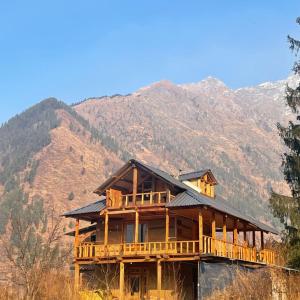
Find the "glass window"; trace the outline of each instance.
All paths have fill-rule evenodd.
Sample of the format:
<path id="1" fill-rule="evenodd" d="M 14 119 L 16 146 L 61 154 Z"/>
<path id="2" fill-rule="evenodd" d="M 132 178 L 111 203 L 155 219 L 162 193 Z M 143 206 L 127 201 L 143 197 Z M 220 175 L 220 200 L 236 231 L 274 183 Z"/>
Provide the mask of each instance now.
<path id="1" fill-rule="evenodd" d="M 126 224 L 125 238 L 125 242 L 128 243 L 133 243 L 134 241 L 134 224 Z"/>

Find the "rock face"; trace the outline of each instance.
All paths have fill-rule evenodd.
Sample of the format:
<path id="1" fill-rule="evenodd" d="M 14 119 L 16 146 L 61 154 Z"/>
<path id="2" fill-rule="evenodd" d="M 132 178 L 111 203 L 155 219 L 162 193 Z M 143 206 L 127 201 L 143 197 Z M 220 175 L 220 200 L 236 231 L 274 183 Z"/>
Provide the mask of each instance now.
<path id="1" fill-rule="evenodd" d="M 291 116 L 285 107 L 283 98 L 286 81 L 266 83 L 253 87 L 231 90 L 223 82 L 210 77 L 197 83 L 176 85 L 168 81 L 158 82 L 125 96 L 119 95 L 89 99 L 70 107 L 54 102 L 50 105 L 37 104 L 37 109 L 31 109 L 29 114 L 21 115 L 11 120 L 0 129 L 0 173 L 7 172 L 10 181 L 14 176 L 23 190 L 29 193 L 30 198 L 40 196 L 49 204 L 53 204 L 59 213 L 93 201 L 98 197 L 91 192 L 127 159 L 133 157 L 157 166 L 175 175 L 181 170 L 188 171 L 200 168 L 210 168 L 219 182 L 218 192 L 235 206 L 256 217 L 263 217 L 267 215 L 268 190 L 271 186 L 280 191 L 287 191 L 280 170 L 280 156 L 283 151 L 276 129 L 276 122 L 286 123 Z M 17 128 L 26 128 L 32 126 L 24 134 L 33 136 L 37 128 L 44 125 L 42 133 L 45 143 L 34 148 L 29 142 L 24 144 L 17 141 L 10 141 L 9 137 L 18 132 L 21 141 L 23 132 Z M 0 205 L 11 185 L 6 179 L 0 176 L 0 192 L 1 196 Z M 18 168 L 20 157 L 9 155 L 13 148 L 17 153 L 33 148 L 28 157 L 22 157 L 22 167 Z M 42 112 L 47 117 L 51 112 L 51 126 L 43 124 L 43 118 L 39 117 Z M 294 85 L 298 78 L 291 77 L 287 80 Z M 7 157 L 11 158 L 7 165 Z"/>

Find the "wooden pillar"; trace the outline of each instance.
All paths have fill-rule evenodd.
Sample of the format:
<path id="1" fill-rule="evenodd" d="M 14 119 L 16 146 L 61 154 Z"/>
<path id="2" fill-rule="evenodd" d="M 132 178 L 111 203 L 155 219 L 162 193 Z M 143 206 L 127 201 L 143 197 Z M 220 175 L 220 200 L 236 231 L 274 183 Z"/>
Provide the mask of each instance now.
<path id="1" fill-rule="evenodd" d="M 256 233 L 254 229 L 252 232 L 252 247 L 256 247 Z"/>
<path id="2" fill-rule="evenodd" d="M 161 262 L 159 259 L 157 262 L 157 287 L 159 298 L 160 300 L 160 296 L 161 292 L 160 292 L 162 288 L 162 269 Z"/>
<path id="3" fill-rule="evenodd" d="M 138 177 L 137 168 L 135 165 L 133 168 L 133 194 L 132 192 L 133 202 L 135 206 L 136 204 L 136 199 L 137 189 Z"/>
<path id="4" fill-rule="evenodd" d="M 74 286 L 75 290 L 78 290 L 79 289 L 80 273 L 80 265 L 76 262 L 75 261 L 74 268 Z"/>
<path id="5" fill-rule="evenodd" d="M 76 219 L 75 228 L 75 232 L 74 247 L 74 257 L 76 260 L 77 255 L 78 257 L 77 249 L 79 245 L 79 219 Z"/>
<path id="6" fill-rule="evenodd" d="M 108 228 L 109 216 L 107 212 L 105 212 L 105 217 L 104 232 L 104 245 L 106 246 L 108 243 Z"/>
<path id="7" fill-rule="evenodd" d="M 261 250 L 265 249 L 264 248 L 264 233 L 265 232 L 261 231 Z"/>
<path id="8" fill-rule="evenodd" d="M 169 218 L 170 220 L 169 214 L 169 210 L 167 207 L 166 212 L 166 222 L 165 226 L 166 226 L 165 234 L 165 238 L 166 244 L 169 240 Z"/>
<path id="9" fill-rule="evenodd" d="M 226 246 L 227 244 L 226 245 L 227 239 L 227 229 L 226 225 L 227 217 L 225 214 L 223 217 L 222 234 L 223 232 L 223 249 L 222 247 L 223 252 L 223 256 L 227 256 Z"/>
<path id="10" fill-rule="evenodd" d="M 211 248 L 212 253 L 215 253 L 216 247 L 216 241 L 215 243 L 216 235 L 216 215 L 214 211 L 212 214 L 212 215 L 211 232 L 212 230 L 212 246 L 211 244 L 212 250 Z"/>
<path id="11" fill-rule="evenodd" d="M 123 262 L 120 262 L 120 277 L 119 286 L 120 300 L 124 300 L 125 299 L 124 286 L 125 286 L 124 281 L 124 271 L 125 267 Z"/>
<path id="12" fill-rule="evenodd" d="M 244 225 L 243 236 L 244 242 L 247 242 L 247 230 L 246 227 L 247 229 L 247 225 L 245 222 Z"/>
<path id="13" fill-rule="evenodd" d="M 200 209 L 198 213 L 198 218 L 199 234 L 199 246 L 200 254 L 203 250 L 203 219 L 202 210 Z"/>
<path id="14" fill-rule="evenodd" d="M 234 250 L 234 258 L 237 258 L 237 246 L 236 248 L 238 241 L 238 219 L 235 219 L 234 222 L 233 238 Z"/>
<path id="15" fill-rule="evenodd" d="M 137 243 L 139 242 L 139 214 L 137 210 L 135 213 L 135 236 L 134 240 L 136 244 Z"/>

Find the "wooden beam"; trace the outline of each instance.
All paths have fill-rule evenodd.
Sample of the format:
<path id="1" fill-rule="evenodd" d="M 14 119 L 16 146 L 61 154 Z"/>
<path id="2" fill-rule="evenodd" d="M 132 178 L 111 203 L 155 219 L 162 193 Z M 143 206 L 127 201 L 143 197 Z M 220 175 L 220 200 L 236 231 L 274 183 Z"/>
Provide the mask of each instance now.
<path id="1" fill-rule="evenodd" d="M 254 229 L 252 232 L 252 247 L 256 247 L 256 233 Z"/>
<path id="2" fill-rule="evenodd" d="M 136 197 L 137 191 L 138 179 L 138 175 L 137 168 L 135 165 L 133 168 L 133 190 L 132 194 L 134 206 L 136 203 Z"/>
<path id="3" fill-rule="evenodd" d="M 124 288 L 125 284 L 124 283 L 124 262 L 120 262 L 120 279 L 119 286 L 120 292 L 119 290 L 120 296 L 120 300 L 124 300 L 125 298 Z"/>
<path id="4" fill-rule="evenodd" d="M 136 244 L 137 243 L 139 242 L 139 215 L 138 211 L 136 211 L 135 216 L 135 236 L 134 240 Z"/>
<path id="5" fill-rule="evenodd" d="M 104 232 L 104 245 L 107 246 L 108 242 L 108 228 L 109 216 L 107 212 L 105 213 L 105 217 Z"/>
<path id="6" fill-rule="evenodd" d="M 165 241 L 168 242 L 169 240 L 169 218 L 170 220 L 169 215 L 169 209 L 166 209 L 166 222 L 165 227 L 166 225 L 165 232 Z"/>
<path id="7" fill-rule="evenodd" d="M 198 213 L 198 218 L 199 234 L 199 252 L 201 253 L 203 250 L 203 219 L 202 210 L 200 209 Z"/>
<path id="8" fill-rule="evenodd" d="M 107 211 L 107 214 L 110 215 L 115 215 L 124 214 L 128 214 L 132 213 L 132 214 L 136 212 L 136 210 L 130 209 L 132 210 L 127 210 L 123 209 L 125 210 L 120 210 L 114 211 L 116 210 L 112 211 L 112 210 Z"/>
<path id="9" fill-rule="evenodd" d="M 212 253 L 215 253 L 216 248 L 215 250 L 216 242 L 215 244 L 216 236 L 216 216 L 215 212 L 212 212 L 212 219 L 211 228 L 212 234 L 211 232 L 212 238 L 212 246 L 211 244 L 212 249 Z"/>

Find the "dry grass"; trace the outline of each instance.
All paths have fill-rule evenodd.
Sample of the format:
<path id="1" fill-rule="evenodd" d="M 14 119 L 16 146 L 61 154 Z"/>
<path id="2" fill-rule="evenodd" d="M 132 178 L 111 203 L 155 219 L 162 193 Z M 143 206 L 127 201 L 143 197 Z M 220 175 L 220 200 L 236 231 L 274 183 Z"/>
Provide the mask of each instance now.
<path id="1" fill-rule="evenodd" d="M 206 300 L 253 300 L 260 299 L 269 300 L 278 299 L 291 300 L 300 299 L 300 274 L 294 273 L 290 273 L 277 269 L 270 269 L 266 270 L 261 270 L 252 272 L 238 271 L 234 282 L 223 290 L 216 291 Z"/>
<path id="2" fill-rule="evenodd" d="M 25 297 L 21 289 L 16 286 L 12 287 L 0 287 L 0 300 L 45 300 L 77 300 L 81 299 L 78 293 L 74 290 L 74 286 L 73 279 L 63 273 L 53 272 L 49 274 L 45 274 L 45 278 L 42 285 L 34 299 L 30 299 Z"/>

